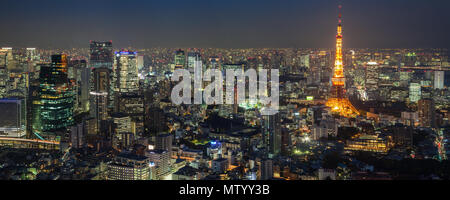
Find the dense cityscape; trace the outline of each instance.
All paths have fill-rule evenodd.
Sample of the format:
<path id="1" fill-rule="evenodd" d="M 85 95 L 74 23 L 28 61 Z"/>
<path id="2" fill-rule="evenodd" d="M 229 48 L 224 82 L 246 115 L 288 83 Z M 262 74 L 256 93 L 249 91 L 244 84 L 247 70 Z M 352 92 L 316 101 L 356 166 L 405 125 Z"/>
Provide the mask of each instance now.
<path id="1" fill-rule="evenodd" d="M 450 179 L 449 145 L 450 129 L 450 62 L 448 49 L 440 48 L 391 49 L 347 48 L 345 44 L 345 27 L 340 6 L 336 26 L 335 48 L 133 48 L 115 48 L 115 41 L 86 41 L 84 48 L 59 49 L 6 47 L 0 49 L 0 180 L 446 180 Z M 272 115 L 264 115 L 261 111 L 266 107 L 260 102 L 247 99 L 243 103 L 223 104 L 208 104 L 204 101 L 194 104 L 174 104 L 172 91 L 180 81 L 173 81 L 174 71 L 183 69 L 195 76 L 197 68 L 204 72 L 218 68 L 224 75 L 227 69 L 246 71 L 279 70 L 279 111 Z M 195 92 L 205 90 L 208 82 L 197 84 L 193 82 Z M 241 81 L 247 87 L 255 81 L 244 77 Z M 243 93 L 247 98 L 251 91 L 247 90 Z"/>

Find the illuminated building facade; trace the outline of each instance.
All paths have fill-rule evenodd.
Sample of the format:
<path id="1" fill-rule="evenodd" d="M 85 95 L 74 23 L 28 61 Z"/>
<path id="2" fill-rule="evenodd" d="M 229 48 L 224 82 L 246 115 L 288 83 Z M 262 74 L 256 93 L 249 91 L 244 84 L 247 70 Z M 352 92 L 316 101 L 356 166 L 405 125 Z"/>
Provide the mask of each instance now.
<path id="1" fill-rule="evenodd" d="M 108 180 L 150 180 L 151 176 L 151 171 L 150 160 L 148 157 L 131 154 L 123 154 L 116 157 L 108 166 Z"/>
<path id="2" fill-rule="evenodd" d="M 343 44 L 342 42 L 343 38 L 342 31 L 342 23 L 341 14 L 339 14 L 339 22 L 337 30 L 336 43 L 336 52 L 333 77 L 332 76 L 331 98 L 328 99 L 326 106 L 331 108 L 333 112 L 342 116 L 347 117 L 355 117 L 360 114 L 357 110 L 351 103 L 346 96 L 345 87 L 344 65 L 343 60 L 343 53 L 342 48 Z M 340 4 L 339 9 L 343 8 Z"/>
<path id="3" fill-rule="evenodd" d="M 115 132 L 119 134 L 122 133 L 131 133 L 135 134 L 135 129 L 131 119 L 127 114 L 123 113 L 113 113 L 111 116 L 113 120 L 116 125 L 115 130 Z"/>
<path id="4" fill-rule="evenodd" d="M 417 103 L 421 98 L 422 93 L 421 89 L 421 85 L 418 83 L 411 83 L 409 87 L 409 100 L 410 102 Z"/>
<path id="5" fill-rule="evenodd" d="M 136 126 L 136 130 L 139 134 L 144 132 L 144 96 L 138 93 L 120 93 L 117 100 L 117 105 L 116 112 L 121 112 L 126 114 L 131 117 L 133 122 L 135 122 Z"/>
<path id="6" fill-rule="evenodd" d="M 435 71 L 434 74 L 434 88 L 437 89 L 444 89 L 445 75 L 445 71 Z"/>
<path id="7" fill-rule="evenodd" d="M 53 133 L 53 132 L 67 127 L 73 125 L 73 93 L 68 83 L 67 72 L 67 56 L 63 54 L 64 55 L 52 55 L 52 61 L 51 65 L 47 65 L 41 66 L 41 69 L 39 79 L 40 83 L 39 96 L 39 103 L 40 109 L 39 113 L 40 117 L 40 131 L 44 133 Z"/>
<path id="8" fill-rule="evenodd" d="M 170 166 L 171 160 L 170 162 L 171 157 L 170 152 L 162 150 L 151 150 L 153 151 L 146 152 L 146 156 L 149 157 L 150 163 L 155 167 L 152 171 L 152 179 L 161 180 L 163 180 L 166 176 L 170 175 Z"/>
<path id="9" fill-rule="evenodd" d="M 135 92 L 139 90 L 139 80 L 138 76 L 137 57 L 137 52 L 129 51 L 121 51 L 115 53 L 114 68 L 115 75 L 116 79 L 116 88 L 115 90 L 121 93 Z"/>
<path id="10" fill-rule="evenodd" d="M 392 148 L 393 148 L 394 144 L 391 137 L 389 136 L 383 138 L 376 135 L 363 135 L 365 136 L 360 136 L 359 138 L 346 141 L 345 150 L 358 151 L 363 151 L 381 153 L 386 153 Z"/>

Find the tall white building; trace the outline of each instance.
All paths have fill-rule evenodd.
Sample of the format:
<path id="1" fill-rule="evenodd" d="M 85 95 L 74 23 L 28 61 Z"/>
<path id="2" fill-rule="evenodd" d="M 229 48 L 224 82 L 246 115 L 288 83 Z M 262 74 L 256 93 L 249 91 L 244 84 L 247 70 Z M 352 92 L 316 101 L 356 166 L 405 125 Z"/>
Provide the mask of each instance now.
<path id="1" fill-rule="evenodd" d="M 142 55 L 138 55 L 137 58 L 137 64 L 138 70 L 142 70 L 144 67 L 144 56 Z"/>
<path id="2" fill-rule="evenodd" d="M 443 71 L 435 71 L 434 74 L 434 89 L 442 89 L 444 88 L 445 72 Z"/>
<path id="3" fill-rule="evenodd" d="M 116 91 L 123 93 L 134 92 L 138 90 L 139 88 L 138 65 L 136 52 L 128 51 L 115 52 L 114 67 L 116 86 Z"/>

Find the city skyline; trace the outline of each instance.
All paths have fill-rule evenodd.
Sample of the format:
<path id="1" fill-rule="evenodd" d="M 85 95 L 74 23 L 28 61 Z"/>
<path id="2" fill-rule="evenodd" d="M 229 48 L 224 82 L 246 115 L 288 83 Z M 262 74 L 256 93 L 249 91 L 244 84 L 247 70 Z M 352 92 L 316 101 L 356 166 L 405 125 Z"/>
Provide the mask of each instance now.
<path id="1" fill-rule="evenodd" d="M 77 2 L 49 0 L 33 1 L 22 0 L 20 6 L 9 1 L 8 11 L 0 9 L 0 21 L 7 30 L 0 31 L 0 112 L 0 180 L 172 180 L 176 181 L 201 180 L 303 181 L 308 180 L 450 180 L 450 53 L 447 48 L 449 27 L 439 19 L 446 16 L 445 2 L 437 0 L 430 3 L 413 0 L 381 1 L 301 1 L 287 0 L 277 3 L 268 0 L 239 2 L 232 0 L 224 2 L 195 0 L 162 2 L 152 1 L 82 1 Z M 179 187 L 177 182 L 169 187 L 178 190 L 178 195 L 278 195 L 270 184 L 218 186 Z"/>
<path id="2" fill-rule="evenodd" d="M 232 48 L 332 48 L 334 43 L 333 38 L 335 23 L 338 1 L 321 0 L 317 1 L 293 1 L 289 0 L 277 1 L 245 1 L 209 2 L 201 0 L 189 1 L 141 1 L 137 0 L 127 1 L 71 1 L 57 2 L 52 0 L 36 1 L 7 1 L 4 7 L 0 8 L 0 21 L 5 27 L 0 34 L 0 46 L 51 48 L 77 48 L 86 47 L 86 41 L 92 40 L 107 41 L 112 40 L 117 48 L 133 47 L 140 48 L 165 47 Z M 442 0 L 422 1 L 413 0 L 377 1 L 365 1 L 348 0 L 343 1 L 345 45 L 346 48 L 450 48 L 450 23 L 444 19 L 450 18 L 450 14 L 444 10 L 450 3 Z"/>

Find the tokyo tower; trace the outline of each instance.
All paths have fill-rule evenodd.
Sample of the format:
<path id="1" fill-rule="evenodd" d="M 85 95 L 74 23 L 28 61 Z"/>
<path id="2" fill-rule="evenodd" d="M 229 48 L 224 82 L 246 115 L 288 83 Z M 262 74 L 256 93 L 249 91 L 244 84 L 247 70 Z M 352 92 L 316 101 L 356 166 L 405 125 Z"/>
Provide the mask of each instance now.
<path id="1" fill-rule="evenodd" d="M 336 41 L 336 53 L 335 60 L 334 71 L 332 79 L 331 96 L 326 102 L 326 106 L 331 108 L 332 112 L 341 116 L 346 117 L 355 117 L 360 115 L 359 111 L 353 106 L 346 96 L 345 85 L 344 67 L 342 45 L 343 47 L 342 22 L 342 15 L 341 13 L 342 5 L 339 5 L 339 11 L 337 32 Z"/>

